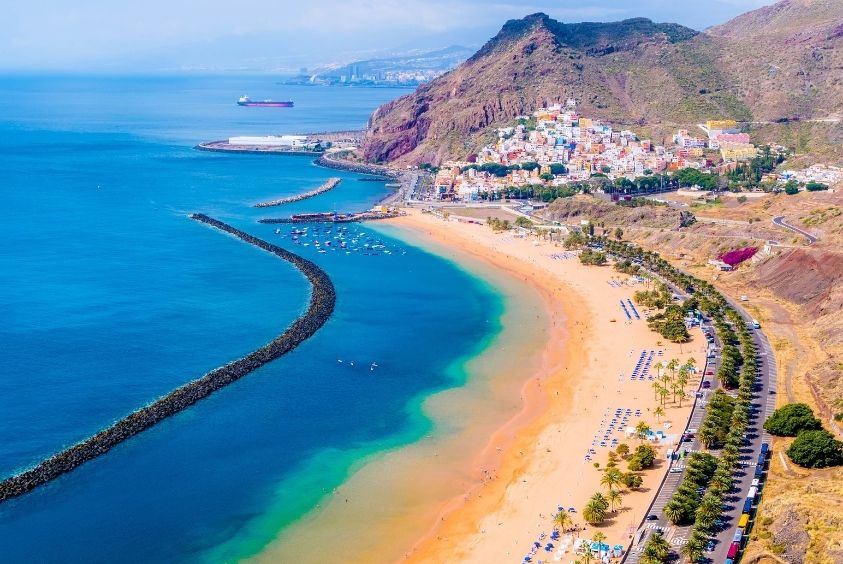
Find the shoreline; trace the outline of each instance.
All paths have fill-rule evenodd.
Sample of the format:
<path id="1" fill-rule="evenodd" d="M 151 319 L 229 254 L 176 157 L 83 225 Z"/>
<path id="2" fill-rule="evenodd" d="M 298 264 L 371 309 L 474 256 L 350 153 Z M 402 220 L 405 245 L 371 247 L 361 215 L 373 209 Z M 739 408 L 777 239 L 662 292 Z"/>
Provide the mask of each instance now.
<path id="1" fill-rule="evenodd" d="M 625 386 L 621 378 L 589 376 L 594 363 L 588 359 L 598 347 L 589 345 L 602 337 L 593 320 L 597 311 L 587 302 L 604 287 L 585 284 L 575 289 L 571 283 L 554 277 L 527 244 L 514 253 L 505 253 L 494 242 L 497 237 L 483 227 L 447 222 L 453 229 L 443 226 L 446 222 L 418 213 L 392 221 L 425 232 L 428 237 L 453 244 L 502 268 L 523 272 L 526 265 L 535 275 L 529 282 L 543 287 L 543 292 L 565 304 L 570 337 L 561 354 L 567 360 L 561 370 L 543 374 L 542 402 L 531 404 L 529 395 L 524 395 L 524 404 L 519 416 L 525 418 L 522 425 L 513 425 L 518 416 L 504 424 L 490 439 L 483 452 L 487 451 L 501 433 L 513 432 L 515 436 L 503 453 L 496 480 L 480 484 L 471 495 L 453 498 L 443 505 L 435 522 L 410 548 L 402 560 L 409 562 L 486 562 L 501 558 L 504 552 L 513 559 L 519 556 L 518 549 L 526 552 L 530 544 L 530 531 L 552 530 L 551 516 L 566 482 L 570 488 L 572 477 L 577 474 L 576 487 L 580 490 L 576 496 L 571 488 L 568 497 L 586 499 L 592 492 L 601 491 L 598 472 L 583 462 L 577 464 L 577 453 L 571 451 L 563 459 L 551 453 L 563 450 L 568 440 L 561 437 L 563 428 L 569 432 L 578 425 L 573 419 L 587 419 L 596 422 L 600 410 L 576 409 L 591 385 L 601 385 L 605 391 L 608 383 L 617 380 L 618 395 Z M 644 491 L 626 494 L 630 499 L 624 504 L 632 515 L 627 530 L 642 517 L 653 497 Z M 623 523 L 626 519 L 619 514 L 609 525 L 600 527 L 611 544 L 629 544 Z M 644 473 L 644 487 L 654 492 L 666 472 L 666 464 L 657 462 L 657 468 Z M 667 417 L 675 418 L 681 431 L 691 409 L 689 404 L 681 408 L 668 409 Z M 656 343 L 659 338 L 641 323 L 633 341 Z M 611 270 L 591 269 L 575 264 L 574 270 L 592 275 L 585 278 L 607 278 Z M 631 397 L 641 406 L 652 403 L 648 386 L 640 395 Z M 580 511 L 584 503 L 569 498 L 568 504 Z M 504 527 L 510 530 L 487 534 L 493 527 Z M 630 406 L 629 396 L 625 393 L 619 402 Z M 532 378 L 525 383 L 525 390 L 536 380 Z M 535 502 L 537 495 L 546 502 Z"/>
<path id="2" fill-rule="evenodd" d="M 501 452 L 487 445 L 491 435 L 500 429 L 502 423 L 519 416 L 522 409 L 521 395 L 526 379 L 534 398 L 532 374 L 542 368 L 541 346 L 536 351 L 535 342 L 549 342 L 562 336 L 550 332 L 553 322 L 546 310 L 547 302 L 534 290 L 525 291 L 523 280 L 463 253 L 430 240 L 415 231 L 398 226 L 383 225 L 383 232 L 455 263 L 483 285 L 493 287 L 506 305 L 489 320 L 498 326 L 495 331 L 447 368 L 450 378 L 444 386 L 421 394 L 409 402 L 407 409 L 411 418 L 430 430 L 401 444 L 373 453 L 350 469 L 348 477 L 313 510 L 276 534 L 276 538 L 251 559 L 267 563 L 293 558 L 301 562 L 334 562 L 337 554 L 327 547 L 314 548 L 326 535 L 332 539 L 333 550 L 342 549 L 343 562 L 381 562 L 401 559 L 408 545 L 415 543 L 421 523 L 431 523 L 437 519 L 441 502 L 463 495 L 489 479 L 484 471 L 496 465 Z M 466 456 L 466 447 L 479 455 L 486 451 L 487 460 Z"/>
<path id="3" fill-rule="evenodd" d="M 548 344 L 542 349 L 542 366 L 524 381 L 520 388 L 521 408 L 494 431 L 479 454 L 475 456 L 471 465 L 495 476 L 491 479 L 483 479 L 463 494 L 453 497 L 442 505 L 432 525 L 410 548 L 404 555 L 403 560 L 412 562 L 423 556 L 426 545 L 432 542 L 440 531 L 453 527 L 463 530 L 468 523 L 454 524 L 449 522 L 450 518 L 457 515 L 472 499 L 479 505 L 480 492 L 485 490 L 495 481 L 500 482 L 502 477 L 509 476 L 509 482 L 517 477 L 506 464 L 507 458 L 516 448 L 529 439 L 526 434 L 528 430 L 547 410 L 552 399 L 542 388 L 542 384 L 560 378 L 563 372 L 577 366 L 579 360 L 573 348 L 575 328 L 579 324 L 581 316 L 570 305 L 558 301 L 549 287 L 527 276 L 523 281 L 541 295 L 544 306 L 552 321 Z M 471 249 L 461 248 L 466 252 L 517 278 L 522 278 L 523 273 L 499 257 L 482 256 Z M 432 232 L 426 232 L 426 236 L 444 245 L 450 243 L 446 238 L 438 237 Z M 403 222 L 393 221 L 416 231 L 420 226 L 409 221 Z M 553 342 L 564 342 L 560 348 L 554 348 Z"/>
<path id="4" fill-rule="evenodd" d="M 585 536 L 600 530 L 611 544 L 628 545 L 668 468 L 663 454 L 678 442 L 692 405 L 664 405 L 666 414 L 657 421 L 651 412 L 658 404 L 649 383 L 628 376 L 640 352 L 660 350 L 658 361 L 694 356 L 698 362 L 704 357 L 699 339 L 683 346 L 663 342 L 643 321 L 624 320 L 617 298 L 630 298 L 639 286 L 619 284 L 626 277 L 607 267 L 584 267 L 576 260 L 559 260 L 557 245 L 510 234 L 496 234 L 484 226 L 447 221 L 410 209 L 408 215 L 381 224 L 422 242 L 418 245 L 489 281 L 509 280 L 508 295 L 535 294 L 546 326 L 503 353 L 509 338 L 521 339 L 534 323 L 524 316 L 520 324 L 505 319 L 500 339 L 466 364 L 470 378 L 422 398 L 422 414 L 437 427 L 457 427 L 451 433 L 430 435 L 375 455 L 352 468 L 347 479 L 306 516 L 282 531 L 252 559 L 266 563 L 293 558 L 302 562 L 336 561 L 336 551 L 342 551 L 344 562 L 483 562 L 520 558 L 531 549 L 538 533 L 550 533 L 557 505 L 577 509 L 572 515 Z M 636 410 L 628 425 L 641 421 L 672 435 L 657 450 L 655 467 L 640 473 L 645 484 L 636 491 L 623 492 L 623 501 L 602 526 L 584 528 L 579 513 L 592 493 L 604 491 L 595 462 L 605 465 L 609 448 L 596 445 L 605 429 L 612 409 Z M 343 496 L 367 500 L 362 508 L 341 503 Z M 314 548 L 327 534 L 332 540 L 331 546 Z M 498 408 L 483 399 L 497 392 Z M 638 439 L 621 439 L 635 449 Z M 691 389 L 699 382 L 700 374 L 691 377 Z"/>

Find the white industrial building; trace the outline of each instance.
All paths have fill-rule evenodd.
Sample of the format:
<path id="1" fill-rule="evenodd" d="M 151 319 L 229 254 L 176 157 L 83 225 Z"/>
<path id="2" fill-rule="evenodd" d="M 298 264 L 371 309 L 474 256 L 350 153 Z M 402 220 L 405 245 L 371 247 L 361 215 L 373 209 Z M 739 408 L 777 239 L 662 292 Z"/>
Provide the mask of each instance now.
<path id="1" fill-rule="evenodd" d="M 299 148 L 307 146 L 307 137 L 300 135 L 284 135 L 280 136 L 238 136 L 228 138 L 228 145 L 245 146 L 289 147 L 294 148 Z"/>

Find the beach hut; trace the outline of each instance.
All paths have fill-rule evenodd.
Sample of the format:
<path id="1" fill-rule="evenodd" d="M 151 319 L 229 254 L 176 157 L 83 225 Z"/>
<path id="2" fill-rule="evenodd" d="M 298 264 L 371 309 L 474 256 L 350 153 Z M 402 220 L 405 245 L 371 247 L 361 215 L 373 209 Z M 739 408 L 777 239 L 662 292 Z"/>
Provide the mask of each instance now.
<path id="1" fill-rule="evenodd" d="M 595 552 L 599 554 L 607 554 L 610 550 L 610 546 L 605 543 L 591 542 L 591 548 L 592 552 Z"/>
<path id="2" fill-rule="evenodd" d="M 619 558 L 623 556 L 623 549 L 624 549 L 623 545 L 617 544 L 613 547 L 613 551 L 612 556 L 616 558 Z"/>

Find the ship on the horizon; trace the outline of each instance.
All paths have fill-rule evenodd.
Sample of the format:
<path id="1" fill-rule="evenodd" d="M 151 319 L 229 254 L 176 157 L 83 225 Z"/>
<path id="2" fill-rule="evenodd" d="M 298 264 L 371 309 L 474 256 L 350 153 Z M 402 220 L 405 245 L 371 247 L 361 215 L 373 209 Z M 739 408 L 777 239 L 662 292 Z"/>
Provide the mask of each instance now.
<path id="1" fill-rule="evenodd" d="M 293 107 L 294 103 L 291 101 L 275 101 L 271 100 L 253 101 L 247 96 L 241 96 L 238 101 L 237 104 L 241 106 L 258 107 Z"/>

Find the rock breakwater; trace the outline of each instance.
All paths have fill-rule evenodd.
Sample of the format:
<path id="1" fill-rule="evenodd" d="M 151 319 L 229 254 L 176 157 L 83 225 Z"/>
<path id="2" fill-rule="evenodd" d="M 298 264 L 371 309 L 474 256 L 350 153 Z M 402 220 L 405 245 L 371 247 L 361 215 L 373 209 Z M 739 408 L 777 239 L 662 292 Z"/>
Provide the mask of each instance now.
<path id="1" fill-rule="evenodd" d="M 73 470 L 86 462 L 104 454 L 121 443 L 189 407 L 218 390 L 236 381 L 254 370 L 291 351 L 321 328 L 333 313 L 336 297 L 334 286 L 327 274 L 313 262 L 203 214 L 192 214 L 190 218 L 232 235 L 293 264 L 310 282 L 312 289 L 307 310 L 280 335 L 264 346 L 241 358 L 209 372 L 200 378 L 178 388 L 154 402 L 134 412 L 93 436 L 54 455 L 28 470 L 0 481 L 0 502 L 20 496 Z"/>
<path id="2" fill-rule="evenodd" d="M 310 198 L 331 190 L 337 186 L 341 181 L 341 179 L 337 177 L 332 177 L 318 187 L 312 190 L 291 196 L 269 201 L 257 203 L 253 206 L 257 208 L 271 207 L 299 201 Z"/>
<path id="3" fill-rule="evenodd" d="M 397 172 L 390 169 L 384 166 L 355 162 L 341 159 L 331 158 L 325 155 L 322 155 L 314 161 L 315 165 L 338 170 L 343 170 L 356 173 L 373 175 L 393 178 L 397 176 Z"/>

